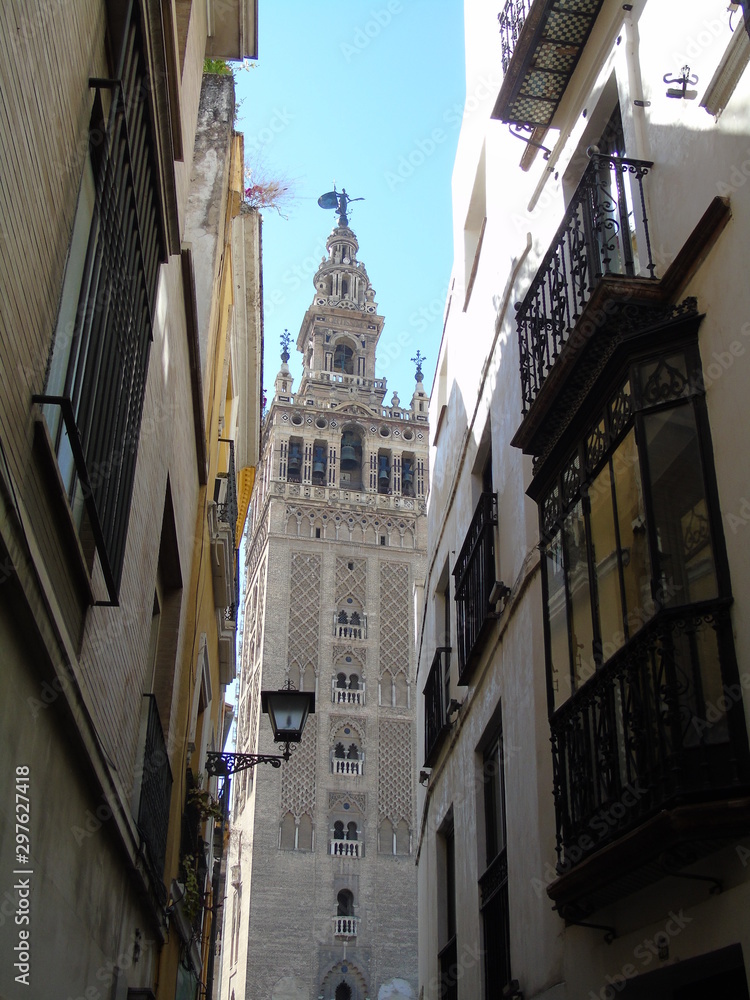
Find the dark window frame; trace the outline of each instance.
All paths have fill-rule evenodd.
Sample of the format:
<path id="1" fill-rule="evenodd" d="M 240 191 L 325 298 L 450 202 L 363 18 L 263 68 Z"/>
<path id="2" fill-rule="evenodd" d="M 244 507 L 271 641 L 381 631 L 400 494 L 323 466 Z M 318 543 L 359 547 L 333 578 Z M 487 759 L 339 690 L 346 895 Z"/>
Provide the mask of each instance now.
<path id="1" fill-rule="evenodd" d="M 63 385 L 45 385 L 45 392 L 34 396 L 34 402 L 44 404 L 56 454 L 69 447 L 73 464 L 72 478 L 66 485 L 71 506 L 83 503 L 110 600 L 96 603 L 117 605 L 122 576 L 153 328 L 160 264 L 168 259 L 161 203 L 149 73 L 137 4 L 123 25 L 122 62 L 118 79 L 89 81 L 95 91 L 89 129 L 88 153 L 93 171 L 95 199 L 80 287 L 69 289 L 78 298 L 73 329 L 58 331 L 52 349 L 68 351 Z"/>
<path id="2" fill-rule="evenodd" d="M 579 417 L 575 423 L 576 447 L 535 492 L 539 502 L 545 654 L 556 804 L 558 871 L 560 875 L 686 795 L 702 798 L 736 794 L 750 783 L 750 752 L 741 699 L 728 707 L 721 731 L 706 725 L 707 700 L 702 685 L 730 687 L 740 681 L 730 619 L 731 587 L 695 324 L 692 331 L 661 339 L 659 352 L 644 346 L 622 363 L 602 394 L 586 407 L 587 422 Z M 615 653 L 604 655 L 597 617 L 600 612 L 587 497 L 590 487 L 630 434 L 634 435 L 648 547 L 651 596 L 644 621 L 637 622 Z M 670 598 L 681 589 L 659 589 L 661 556 L 649 459 L 648 421 L 680 413 L 691 418 L 682 422 L 700 465 L 699 483 L 712 560 L 713 598 L 688 590 L 684 604 Z M 593 670 L 576 685 L 570 604 L 567 609 L 567 651 L 570 669 L 570 694 L 555 703 L 550 622 L 550 587 L 546 554 L 555 540 L 562 538 L 564 520 L 577 504 L 583 506 L 586 523 L 586 562 L 591 600 Z M 674 553 L 674 580 L 690 565 L 686 540 Z M 664 508 L 677 526 L 687 511 L 676 505 Z"/>
<path id="3" fill-rule="evenodd" d="M 444 646 L 436 648 L 424 689 L 422 693 L 425 700 L 425 727 L 424 764 L 428 767 L 432 766 L 442 743 L 450 730 L 448 711 L 450 703 L 450 666 L 451 646 Z"/>
<path id="4" fill-rule="evenodd" d="M 501 720 L 482 750 L 482 773 L 484 797 L 484 830 L 486 869 L 479 879 L 480 903 L 483 931 L 484 970 L 485 974 L 484 995 L 488 1000 L 501 995 L 511 980 L 510 931 L 504 754 L 504 740 Z"/>
<path id="5" fill-rule="evenodd" d="M 497 493 L 484 490 L 480 496 L 453 571 L 455 580 L 454 597 L 456 608 L 456 642 L 458 654 L 459 673 L 458 684 L 468 685 L 485 638 L 494 619 L 494 609 L 490 601 L 496 579 L 495 550 L 496 546 L 495 531 L 498 521 Z"/>
<path id="6" fill-rule="evenodd" d="M 452 816 L 444 826 L 440 834 L 444 851 L 442 873 L 444 884 L 443 910 L 444 926 L 441 931 L 445 936 L 444 942 L 438 953 L 439 979 L 439 1000 L 457 1000 L 458 996 L 457 925 L 456 884 L 455 831 Z"/>
<path id="7" fill-rule="evenodd" d="M 719 503 L 697 341 L 674 347 L 667 345 L 658 353 L 642 354 L 632 360 L 620 373 L 614 383 L 619 389 L 607 394 L 603 405 L 593 409 L 596 416 L 579 436 L 576 444 L 540 493 L 539 515 L 546 664 L 549 714 L 554 716 L 548 606 L 549 592 L 548 568 L 544 556 L 552 540 L 560 535 L 565 517 L 577 504 L 582 503 L 588 544 L 587 559 L 592 611 L 598 608 L 597 584 L 590 540 L 590 512 L 588 489 L 615 454 L 631 430 L 635 431 L 645 510 L 652 578 L 651 593 L 657 613 L 662 606 L 655 580 L 659 546 L 652 512 L 650 508 L 652 493 L 650 476 L 643 442 L 645 438 L 644 421 L 649 415 L 683 407 L 691 407 L 695 420 L 702 467 L 702 483 L 708 509 L 709 527 L 718 589 L 717 600 L 731 600 L 731 587 Z M 652 401 L 645 399 L 639 384 L 639 369 L 683 353 L 685 361 L 685 380 L 679 391 L 668 398 Z M 608 659 L 603 655 L 600 623 L 592 614 L 593 646 L 591 652 L 598 671 Z M 594 460 L 587 452 L 587 442 L 600 422 L 606 424 L 606 443 Z M 627 641 L 633 638 L 626 617 L 623 623 Z M 627 385 L 629 394 L 627 403 L 623 403 L 623 390 Z M 571 680 L 574 674 L 572 655 L 569 648 Z M 568 630 L 570 638 L 571 623 L 568 616 Z M 612 415 L 619 408 L 619 416 Z M 571 690 L 576 687 L 572 679 Z"/>

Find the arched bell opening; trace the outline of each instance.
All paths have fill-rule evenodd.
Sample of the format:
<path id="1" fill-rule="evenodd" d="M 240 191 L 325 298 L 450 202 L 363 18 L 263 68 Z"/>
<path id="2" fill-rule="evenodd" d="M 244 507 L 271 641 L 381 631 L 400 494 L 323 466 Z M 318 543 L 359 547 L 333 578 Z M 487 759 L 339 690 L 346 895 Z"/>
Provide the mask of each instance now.
<path id="1" fill-rule="evenodd" d="M 316 439 L 313 448 L 312 481 L 314 485 L 324 485 L 326 480 L 327 458 L 327 448 L 325 442 Z"/>
<path id="2" fill-rule="evenodd" d="M 340 480 L 342 488 L 362 489 L 362 436 L 355 428 L 349 427 L 343 430 L 341 440 L 340 465 Z"/>

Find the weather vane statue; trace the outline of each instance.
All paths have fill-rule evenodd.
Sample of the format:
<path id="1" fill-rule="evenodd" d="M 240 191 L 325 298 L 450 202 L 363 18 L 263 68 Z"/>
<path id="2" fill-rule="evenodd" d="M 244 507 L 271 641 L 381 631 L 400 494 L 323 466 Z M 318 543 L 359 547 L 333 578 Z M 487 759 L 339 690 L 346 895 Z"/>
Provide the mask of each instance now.
<path id="1" fill-rule="evenodd" d="M 284 363 L 288 362 L 290 357 L 289 350 L 289 346 L 291 338 L 288 329 L 286 329 L 280 338 L 282 349 L 281 358 Z"/>
<path id="2" fill-rule="evenodd" d="M 422 364 L 426 361 L 426 357 L 421 355 L 419 349 L 416 353 L 415 357 L 409 359 L 416 364 L 415 380 L 418 382 L 422 382 L 423 378 Z"/>
<path id="3" fill-rule="evenodd" d="M 364 200 L 364 198 L 350 198 L 343 187 L 341 192 L 337 192 L 334 184 L 333 190 L 320 196 L 318 203 L 321 208 L 328 209 L 335 209 L 339 216 L 339 227 L 348 227 L 348 221 L 347 208 L 349 204 L 354 201 Z"/>

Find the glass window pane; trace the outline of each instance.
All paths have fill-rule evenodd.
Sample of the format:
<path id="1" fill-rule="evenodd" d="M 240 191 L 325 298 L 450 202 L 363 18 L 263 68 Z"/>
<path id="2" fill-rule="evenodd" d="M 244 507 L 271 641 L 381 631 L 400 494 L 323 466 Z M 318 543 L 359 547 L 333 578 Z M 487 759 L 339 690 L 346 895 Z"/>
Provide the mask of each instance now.
<path id="1" fill-rule="evenodd" d="M 551 680 L 555 709 L 571 696 L 570 665 L 565 587 L 561 534 L 558 533 L 546 549 L 547 601 L 547 611 L 550 639 L 550 658 Z"/>
<path id="2" fill-rule="evenodd" d="M 654 607 L 651 598 L 651 568 L 648 548 L 645 511 L 638 454 L 634 430 L 630 430 L 615 453 L 612 460 L 623 571 L 628 635 L 632 636 L 653 615 Z"/>
<path id="3" fill-rule="evenodd" d="M 594 481 L 589 491 L 590 505 L 590 524 L 594 571 L 596 575 L 599 620 L 602 645 L 602 654 L 605 661 L 623 645 L 624 639 L 621 594 L 615 521 L 612 499 L 612 484 L 610 467 L 608 463 Z"/>
<path id="4" fill-rule="evenodd" d="M 568 591 L 570 603 L 571 635 L 571 643 L 573 658 L 574 685 L 576 689 L 594 673 L 595 667 L 593 656 L 593 630 L 590 585 L 588 567 L 588 554 L 582 505 L 580 500 L 565 518 L 563 530 L 566 556 Z"/>
<path id="5" fill-rule="evenodd" d="M 690 387 L 685 357 L 682 353 L 666 358 L 661 358 L 656 361 L 641 365 L 639 370 L 640 390 L 643 401 L 646 407 L 676 399 L 688 394 Z"/>
<path id="6" fill-rule="evenodd" d="M 664 606 L 676 606 L 716 597 L 718 593 L 712 545 L 703 484 L 702 466 L 693 407 L 681 406 L 647 415 L 644 419 L 651 483 L 652 502 L 658 549 L 658 599 Z"/>
<path id="7" fill-rule="evenodd" d="M 486 861 L 488 866 L 501 851 L 505 849 L 505 838 L 503 768 L 502 737 L 495 741 L 487 752 L 484 759 L 485 812 L 487 856 Z"/>

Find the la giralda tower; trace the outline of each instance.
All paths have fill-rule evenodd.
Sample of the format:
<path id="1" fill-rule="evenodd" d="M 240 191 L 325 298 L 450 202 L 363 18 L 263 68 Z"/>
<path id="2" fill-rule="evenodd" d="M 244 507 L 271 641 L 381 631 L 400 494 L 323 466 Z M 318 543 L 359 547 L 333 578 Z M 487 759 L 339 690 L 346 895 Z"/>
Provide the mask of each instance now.
<path id="1" fill-rule="evenodd" d="M 235 774 L 220 963 L 223 1000 L 392 1000 L 417 996 L 416 783 L 421 757 L 416 748 L 415 609 L 424 572 L 428 478 L 428 403 L 417 353 L 416 383 L 410 402 L 403 407 L 396 392 L 386 404 L 386 380 L 377 376 L 376 351 L 384 323 L 347 214 L 348 196 L 343 192 L 328 196 L 339 217 L 314 280 L 314 298 L 302 321 L 296 345 L 303 358 L 303 375 L 296 391 L 288 365 L 290 336 L 282 337 L 281 363 L 265 419 L 261 463 L 253 496 L 245 566 L 245 595 L 237 738 L 238 752 L 278 753 L 267 719 L 261 716 L 260 692 L 288 684 L 315 693 L 315 710 L 291 759 L 278 769 L 264 765 Z"/>

